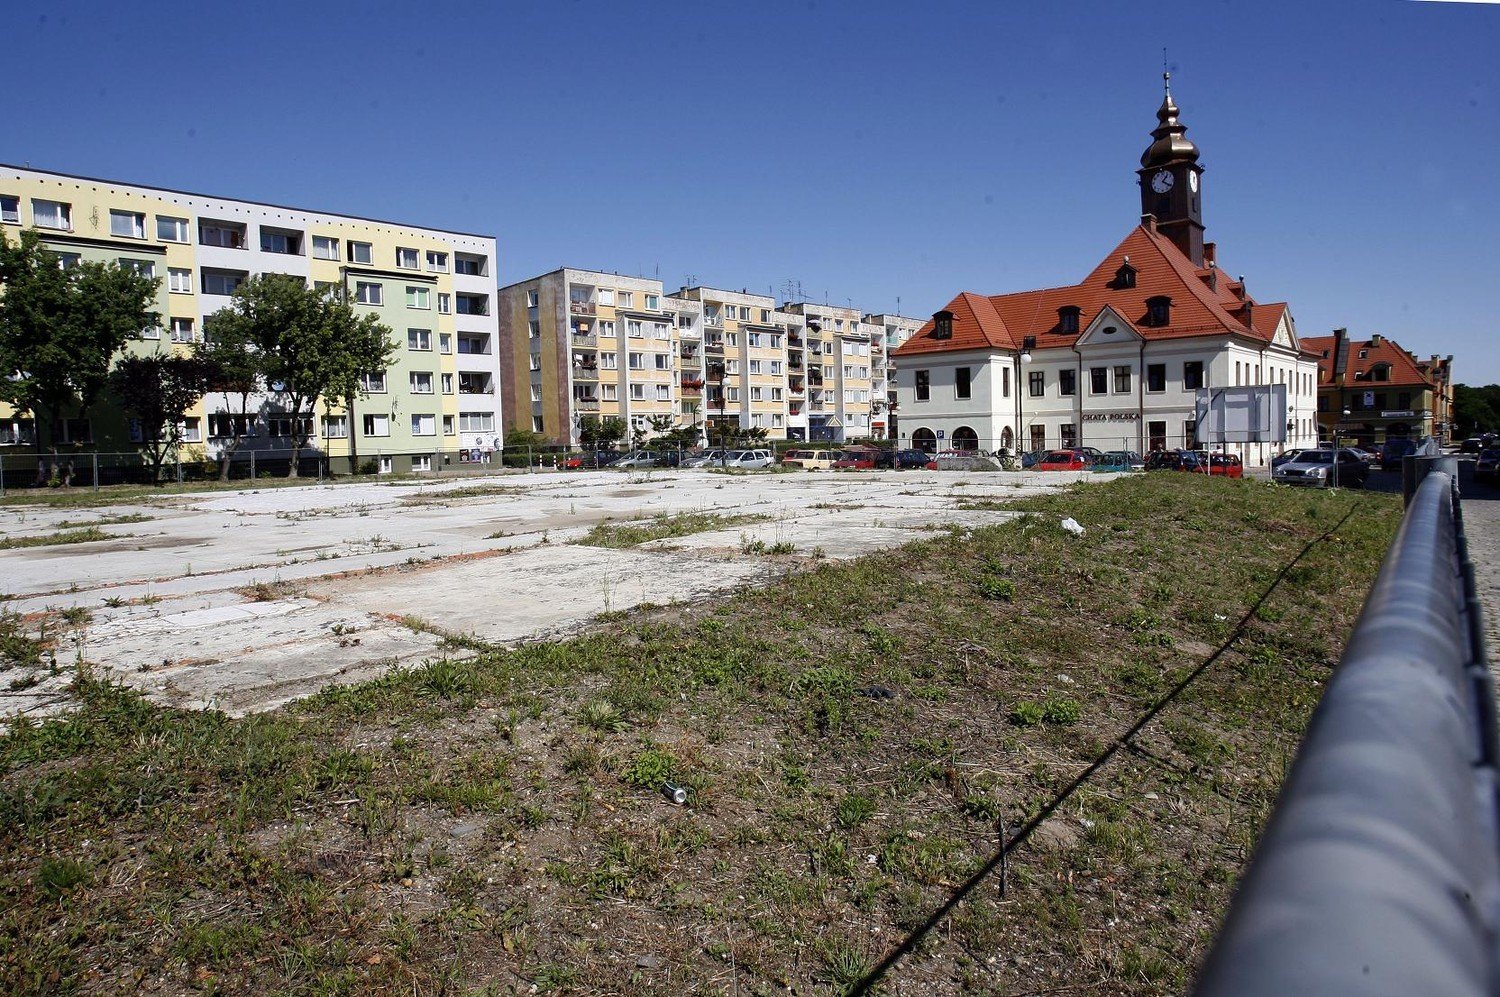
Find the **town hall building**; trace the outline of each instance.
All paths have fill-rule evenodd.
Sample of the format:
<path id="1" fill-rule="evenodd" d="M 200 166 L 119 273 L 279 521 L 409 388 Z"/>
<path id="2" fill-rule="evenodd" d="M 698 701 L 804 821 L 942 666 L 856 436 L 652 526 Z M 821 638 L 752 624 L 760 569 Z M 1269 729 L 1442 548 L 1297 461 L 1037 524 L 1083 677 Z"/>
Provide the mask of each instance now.
<path id="1" fill-rule="evenodd" d="M 902 444 L 923 449 L 1025 450 L 1090 446 L 1103 450 L 1150 450 L 1202 447 L 1193 412 L 1199 388 L 1284 384 L 1287 401 L 1285 443 L 1228 444 L 1247 463 L 1262 464 L 1284 447 L 1317 445 L 1317 358 L 1302 348 L 1287 303 L 1259 303 L 1247 291 L 1244 279 L 1231 277 L 1219 268 L 1215 244 L 1204 241 L 1202 174 L 1198 148 L 1186 136 L 1168 81 L 1152 143 L 1140 159 L 1141 221 L 1082 281 L 1074 285 L 996 295 L 962 292 L 896 351 Z"/>

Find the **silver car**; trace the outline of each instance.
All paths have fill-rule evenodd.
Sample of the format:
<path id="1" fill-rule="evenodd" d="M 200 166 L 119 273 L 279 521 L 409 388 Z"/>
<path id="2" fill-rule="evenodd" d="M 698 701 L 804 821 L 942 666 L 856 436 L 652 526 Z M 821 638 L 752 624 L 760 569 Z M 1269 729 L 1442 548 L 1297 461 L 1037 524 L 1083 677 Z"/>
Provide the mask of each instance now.
<path id="1" fill-rule="evenodd" d="M 1368 464 L 1351 448 L 1340 448 L 1335 465 L 1333 451 L 1328 449 L 1306 450 L 1300 453 L 1293 459 L 1274 467 L 1272 480 L 1281 484 L 1310 487 L 1363 487 L 1369 472 Z"/>
<path id="2" fill-rule="evenodd" d="M 771 467 L 776 463 L 772 450 L 766 449 L 733 450 L 726 455 L 723 466 L 730 468 L 743 469 L 758 469 Z"/>

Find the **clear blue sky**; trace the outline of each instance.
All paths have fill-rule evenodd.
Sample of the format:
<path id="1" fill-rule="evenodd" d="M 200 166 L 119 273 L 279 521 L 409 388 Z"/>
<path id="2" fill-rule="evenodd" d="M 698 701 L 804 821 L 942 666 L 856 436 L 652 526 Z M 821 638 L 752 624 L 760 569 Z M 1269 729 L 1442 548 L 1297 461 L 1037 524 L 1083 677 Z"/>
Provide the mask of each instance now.
<path id="1" fill-rule="evenodd" d="M 1455 353 L 1458 381 L 1500 383 L 1500 354 L 1488 292 L 1500 271 L 1500 6 L 1382 0 L 1327 2 L 784 2 L 303 3 L 243 5 L 80 3 L 19 9 L 6 26 L 6 117 L 0 162 L 496 234 L 502 284 L 564 265 L 653 274 L 763 292 L 793 278 L 812 299 L 925 316 L 963 289 L 992 293 L 1074 282 L 1124 236 L 1139 212 L 1134 173 L 1159 101 L 1162 47 L 1167 45 L 1183 119 L 1204 154 L 1205 220 L 1226 271 L 1243 274 L 1260 300 L 1289 300 L 1302 335 L 1387 333 L 1418 354 Z"/>

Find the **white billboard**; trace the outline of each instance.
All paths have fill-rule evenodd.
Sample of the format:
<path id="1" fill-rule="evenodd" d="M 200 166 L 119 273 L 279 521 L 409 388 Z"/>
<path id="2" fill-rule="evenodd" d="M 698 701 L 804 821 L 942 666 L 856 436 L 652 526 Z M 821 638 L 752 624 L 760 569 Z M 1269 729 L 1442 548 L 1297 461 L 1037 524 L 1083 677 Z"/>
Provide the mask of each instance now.
<path id="1" fill-rule="evenodd" d="M 1203 443 L 1284 443 L 1287 439 L 1287 389 L 1285 384 L 1197 389 L 1196 397 L 1197 437 Z"/>

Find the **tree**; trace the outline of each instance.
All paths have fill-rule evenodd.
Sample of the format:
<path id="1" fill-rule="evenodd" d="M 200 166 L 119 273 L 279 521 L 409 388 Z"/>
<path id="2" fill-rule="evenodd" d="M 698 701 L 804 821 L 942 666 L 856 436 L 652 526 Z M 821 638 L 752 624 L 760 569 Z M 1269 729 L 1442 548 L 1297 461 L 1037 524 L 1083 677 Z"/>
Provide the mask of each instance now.
<path id="1" fill-rule="evenodd" d="M 59 474 L 57 450 L 65 412 L 75 411 L 84 418 L 106 383 L 113 359 L 126 342 L 159 323 L 160 315 L 151 309 L 160 280 L 112 263 L 83 262 L 63 269 L 57 256 L 44 247 L 37 232 L 27 229 L 14 244 L 0 233 L 0 369 L 14 375 L 0 380 L 0 398 L 36 419 L 38 456 L 42 454 L 44 437 L 51 453 L 50 467 L 39 466 L 40 475 L 69 481 L 71 470 Z"/>
<path id="2" fill-rule="evenodd" d="M 1473 387 L 1462 384 L 1455 384 L 1453 398 L 1453 420 L 1459 431 L 1455 436 L 1463 436 L 1485 431 L 1500 431 L 1500 385 L 1489 385 L 1482 387 Z"/>
<path id="3" fill-rule="evenodd" d="M 204 330 L 207 338 L 237 339 L 251 346 L 268 391 L 279 396 L 291 422 L 292 451 L 288 477 L 297 478 L 299 457 L 310 436 L 315 403 L 321 396 L 329 407 L 344 406 L 350 415 L 351 461 L 357 464 L 353 402 L 366 395 L 362 375 L 385 370 L 393 361 L 396 350 L 391 331 L 373 315 L 356 316 L 345 292 L 309 288 L 300 277 L 270 273 L 249 278 L 236 289 L 231 304 L 209 317 Z"/>
<path id="4" fill-rule="evenodd" d="M 233 457 L 242 444 L 251 419 L 249 410 L 250 396 L 259 390 L 261 363 L 244 323 L 226 322 L 206 326 L 204 340 L 196 346 L 194 354 L 204 366 L 208 392 L 222 394 L 225 425 L 218 427 L 222 442 L 219 452 L 219 481 L 228 481 Z"/>
<path id="5" fill-rule="evenodd" d="M 110 383 L 124 410 L 139 422 L 142 441 L 152 466 L 152 481 L 160 483 L 161 469 L 166 457 L 182 442 L 182 419 L 207 390 L 206 365 L 195 357 L 157 354 L 127 357 L 118 362 L 110 376 Z"/>
<path id="6" fill-rule="evenodd" d="M 601 419 L 596 416 L 586 416 L 580 421 L 579 428 L 580 439 L 583 445 L 591 449 L 600 449 L 613 446 L 625 437 L 627 428 L 624 420 L 618 417 L 608 417 Z"/>

